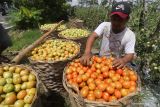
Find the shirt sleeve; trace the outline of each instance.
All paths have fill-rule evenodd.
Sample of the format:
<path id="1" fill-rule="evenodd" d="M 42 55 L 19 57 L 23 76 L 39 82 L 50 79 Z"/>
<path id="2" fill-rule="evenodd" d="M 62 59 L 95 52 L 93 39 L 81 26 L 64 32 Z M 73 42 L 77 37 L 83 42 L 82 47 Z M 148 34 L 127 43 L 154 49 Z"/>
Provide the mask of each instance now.
<path id="1" fill-rule="evenodd" d="M 106 22 L 101 23 L 97 28 L 96 28 L 94 32 L 99 36 L 100 36 L 104 33 L 104 29 L 106 25 Z"/>
<path id="2" fill-rule="evenodd" d="M 135 34 L 134 33 L 130 35 L 129 38 L 129 39 L 125 46 L 125 53 L 127 54 L 131 53 L 135 53 L 135 45 L 136 39 L 135 38 Z"/>

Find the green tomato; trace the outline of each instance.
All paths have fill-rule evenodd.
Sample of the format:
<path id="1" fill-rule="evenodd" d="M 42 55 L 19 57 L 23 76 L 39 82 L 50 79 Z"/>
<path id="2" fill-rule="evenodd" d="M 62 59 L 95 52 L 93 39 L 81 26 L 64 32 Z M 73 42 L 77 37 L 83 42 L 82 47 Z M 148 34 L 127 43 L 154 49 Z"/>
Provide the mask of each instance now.
<path id="1" fill-rule="evenodd" d="M 3 88 L 3 92 L 8 93 L 14 91 L 14 87 L 15 88 L 13 84 L 6 84 Z"/>
<path id="2" fill-rule="evenodd" d="M 0 78 L 0 86 L 4 86 L 6 83 L 6 79 L 4 78 Z"/>
<path id="3" fill-rule="evenodd" d="M 14 107 L 24 107 L 25 104 L 23 100 L 18 100 L 14 103 Z"/>
<path id="4" fill-rule="evenodd" d="M 8 84 L 9 84 L 13 83 L 13 79 L 11 78 L 7 78 L 6 80 Z"/>
<path id="5" fill-rule="evenodd" d="M 24 101 L 25 103 L 30 104 L 32 103 L 34 96 L 35 95 L 29 94 L 25 96 Z"/>
<path id="6" fill-rule="evenodd" d="M 15 87 L 15 92 L 19 92 L 21 89 L 21 84 L 16 84 Z"/>
<path id="7" fill-rule="evenodd" d="M 4 72 L 3 75 L 4 78 L 12 78 L 13 74 L 10 72 Z"/>

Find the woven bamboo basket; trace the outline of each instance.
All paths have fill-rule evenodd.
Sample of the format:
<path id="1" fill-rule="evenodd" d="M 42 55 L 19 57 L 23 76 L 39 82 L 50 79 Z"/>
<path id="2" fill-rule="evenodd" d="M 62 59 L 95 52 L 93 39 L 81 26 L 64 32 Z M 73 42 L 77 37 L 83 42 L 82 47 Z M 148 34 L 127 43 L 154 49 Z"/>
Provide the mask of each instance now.
<path id="1" fill-rule="evenodd" d="M 64 68 L 63 79 L 63 85 L 66 90 L 69 94 L 69 99 L 70 97 L 72 107 L 123 107 L 121 106 L 126 105 L 125 107 L 131 103 L 131 101 L 132 97 L 138 94 L 141 90 L 141 84 L 140 77 L 138 77 L 137 86 L 138 84 L 137 91 L 129 94 L 129 95 L 122 98 L 116 101 L 110 102 L 90 101 L 81 97 L 80 92 L 78 88 L 70 85 L 67 81 L 65 72 L 68 66 L 66 66 L 65 70 Z"/>
<path id="2" fill-rule="evenodd" d="M 24 65 L 20 64 L 22 65 L 17 65 L 13 64 L 3 63 L 4 64 L 0 64 L 0 68 L 1 67 L 8 65 L 9 66 L 13 66 L 13 65 L 17 67 L 24 68 L 22 69 L 27 69 L 28 70 L 36 76 L 36 88 L 37 90 L 33 100 L 31 104 L 31 107 L 35 107 L 36 101 L 38 97 L 38 92 L 39 88 L 37 87 L 39 87 L 39 83 L 40 83 L 36 72 L 29 66 L 28 65 Z"/>
<path id="3" fill-rule="evenodd" d="M 37 72 L 40 79 L 44 84 L 48 90 L 58 92 L 56 93 L 61 93 L 62 91 L 62 94 L 65 90 L 62 83 L 63 72 L 64 68 L 67 64 L 67 63 L 75 58 L 76 58 L 76 55 L 77 57 L 80 51 L 80 44 L 79 44 L 75 42 L 79 47 L 79 52 L 74 56 L 64 60 L 54 61 L 35 61 L 30 58 L 30 57 L 28 58 L 32 66 L 36 71 Z M 60 39 L 65 41 L 69 41 L 71 40 Z"/>
<path id="4" fill-rule="evenodd" d="M 79 56 L 83 55 L 85 50 L 87 40 L 89 36 L 89 35 L 84 36 L 84 37 L 75 38 L 71 38 L 67 37 L 69 38 L 63 36 L 63 35 L 58 34 L 59 38 L 63 38 L 68 40 L 72 40 L 76 42 L 81 44 L 81 47 Z"/>

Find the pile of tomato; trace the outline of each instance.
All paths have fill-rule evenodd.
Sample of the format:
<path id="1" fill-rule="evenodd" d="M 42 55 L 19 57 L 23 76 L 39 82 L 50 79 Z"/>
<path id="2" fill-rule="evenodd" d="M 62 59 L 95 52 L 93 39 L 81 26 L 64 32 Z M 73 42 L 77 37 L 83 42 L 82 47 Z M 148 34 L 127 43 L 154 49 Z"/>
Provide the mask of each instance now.
<path id="1" fill-rule="evenodd" d="M 124 97 L 131 93 L 135 92 L 137 89 L 137 80 L 138 78 L 136 73 L 132 70 L 127 67 L 125 67 L 122 69 L 117 69 L 111 66 L 114 58 L 111 57 L 109 58 L 102 56 L 104 57 L 93 56 L 91 60 L 91 65 L 89 66 L 85 66 L 80 63 L 79 59 L 74 60 L 74 61 L 69 64 L 66 70 L 66 76 L 68 84 L 69 84 L 72 86 L 77 86 L 80 91 L 81 96 L 85 99 L 92 101 L 103 101 L 108 102 L 115 101 Z"/>

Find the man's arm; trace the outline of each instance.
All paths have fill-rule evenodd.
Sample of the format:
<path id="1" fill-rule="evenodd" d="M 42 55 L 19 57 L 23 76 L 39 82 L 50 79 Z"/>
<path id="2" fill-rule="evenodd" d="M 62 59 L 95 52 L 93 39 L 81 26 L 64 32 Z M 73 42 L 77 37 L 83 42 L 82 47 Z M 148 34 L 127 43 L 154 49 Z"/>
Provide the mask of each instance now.
<path id="1" fill-rule="evenodd" d="M 131 54 L 124 54 L 126 55 L 121 58 L 118 58 L 114 60 L 113 65 L 113 66 L 117 68 L 121 68 L 125 66 L 128 62 L 131 62 L 134 58 L 134 53 L 129 53 Z"/>
<path id="2" fill-rule="evenodd" d="M 84 55 L 80 58 L 82 59 L 80 59 L 82 64 L 86 65 L 90 65 L 91 51 L 93 44 L 95 40 L 98 36 L 97 33 L 93 32 L 89 37 L 87 41 L 85 50 Z"/>

